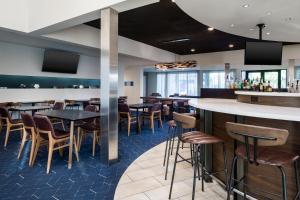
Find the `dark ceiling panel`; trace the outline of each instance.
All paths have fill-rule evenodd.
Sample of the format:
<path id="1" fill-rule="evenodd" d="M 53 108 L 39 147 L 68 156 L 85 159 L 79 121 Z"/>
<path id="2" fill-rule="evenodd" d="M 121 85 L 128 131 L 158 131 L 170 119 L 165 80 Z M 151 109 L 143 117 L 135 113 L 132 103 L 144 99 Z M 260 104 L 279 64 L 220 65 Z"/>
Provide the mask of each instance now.
<path id="1" fill-rule="evenodd" d="M 207 26 L 193 19 L 180 9 L 176 4 L 171 2 L 171 0 L 161 0 L 160 2 L 141 7 L 120 13 L 119 16 L 119 35 L 157 47 L 174 53 L 182 55 L 196 53 L 204 53 L 222 51 L 244 49 L 246 41 L 254 41 L 256 40 L 225 33 L 217 30 L 209 31 L 207 30 Z M 85 24 L 98 28 L 100 27 L 100 20 L 98 19 Z M 188 41 L 176 42 L 167 42 L 174 40 L 181 39 L 188 38 Z M 229 44 L 234 44 L 233 48 L 228 47 Z M 191 49 L 195 49 L 195 52 L 191 52 Z"/>

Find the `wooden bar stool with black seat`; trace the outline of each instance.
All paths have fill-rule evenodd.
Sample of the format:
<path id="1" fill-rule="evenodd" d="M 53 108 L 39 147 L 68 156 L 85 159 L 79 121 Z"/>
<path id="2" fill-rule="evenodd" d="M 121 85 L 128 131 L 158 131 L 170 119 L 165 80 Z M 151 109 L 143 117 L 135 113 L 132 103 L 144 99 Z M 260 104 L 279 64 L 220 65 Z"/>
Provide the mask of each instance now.
<path id="1" fill-rule="evenodd" d="M 281 174 L 282 188 L 282 199 L 287 200 L 288 198 L 286 180 L 286 176 L 285 172 L 284 167 L 289 166 L 294 166 L 295 178 L 297 193 L 295 199 L 300 199 L 299 192 L 299 181 L 298 164 L 299 156 L 293 153 L 281 151 L 274 147 L 277 147 L 285 144 L 289 135 L 288 130 L 259 126 L 249 125 L 237 123 L 227 122 L 226 125 L 227 132 L 232 138 L 241 143 L 235 150 L 235 156 L 232 162 L 231 174 L 230 175 L 227 199 L 230 200 L 230 195 L 233 190 L 241 183 L 243 187 L 244 199 L 246 199 L 247 195 L 247 171 L 244 171 L 244 175 L 241 179 L 237 180 L 234 179 L 233 175 L 236 169 L 237 161 L 239 159 L 246 161 L 244 170 L 247 170 L 249 164 L 255 166 L 262 165 L 266 165 L 273 166 L 278 168 Z M 270 195 L 278 195 L 267 192 Z"/>
<path id="2" fill-rule="evenodd" d="M 169 164 L 170 150 L 173 139 L 174 138 L 176 133 L 176 129 L 177 125 L 175 120 L 171 120 L 167 122 L 168 126 L 168 134 L 167 132 L 168 136 L 166 142 L 164 157 L 163 166 L 165 166 L 167 160 L 167 165 L 165 175 L 165 181 L 167 178 L 168 166 Z"/>
<path id="3" fill-rule="evenodd" d="M 195 191 L 197 175 L 198 172 L 198 178 L 201 178 L 202 186 L 202 191 L 204 191 L 204 178 L 205 176 L 214 174 L 222 172 L 225 174 L 225 180 L 227 180 L 227 157 L 226 153 L 225 142 L 221 139 L 217 137 L 203 133 L 199 131 L 191 131 L 178 136 L 178 142 L 176 152 L 174 165 L 171 183 L 169 197 L 170 200 L 171 198 L 172 192 L 175 175 L 176 167 L 177 163 L 183 161 L 181 160 L 178 161 L 178 157 L 182 157 L 179 155 L 179 151 L 180 143 L 186 144 L 185 143 L 193 145 L 193 155 L 192 157 L 194 165 L 193 186 L 192 196 L 192 200 L 196 199 L 195 198 Z M 205 145 L 212 145 L 215 144 L 221 144 L 223 147 L 224 171 L 213 172 L 209 172 L 205 167 L 205 152 L 204 154 L 203 150 L 205 147 Z M 199 169 L 201 166 L 201 177 L 200 175 L 200 171 Z M 226 185 L 227 187 L 227 183 L 225 183 Z"/>
<path id="4" fill-rule="evenodd" d="M 23 128 L 23 123 L 21 119 L 12 119 L 11 115 L 9 113 L 8 109 L 4 107 L 0 107 L 0 111 L 1 129 L 3 128 L 1 127 L 6 127 L 6 133 L 4 147 L 8 146 L 7 145 L 10 133 L 16 131 L 20 131 L 22 137 L 24 129 Z"/>
<path id="5" fill-rule="evenodd" d="M 35 123 L 33 119 L 32 115 L 31 115 L 27 113 L 21 113 L 21 117 L 24 125 L 24 129 L 22 139 L 18 156 L 18 159 L 20 159 L 24 146 L 26 141 L 30 141 L 31 139 L 31 148 L 29 162 L 29 166 L 32 166 L 32 162 L 35 148 L 37 137 L 37 131 Z"/>
<path id="6" fill-rule="evenodd" d="M 169 165 L 169 161 L 170 155 L 172 155 L 173 154 L 174 144 L 175 139 L 177 134 L 181 134 L 185 132 L 183 131 L 191 131 L 195 129 L 196 127 L 196 118 L 192 116 L 186 115 L 185 113 L 181 113 L 173 112 L 173 120 L 169 121 L 172 123 L 168 123 L 169 127 L 169 131 L 170 130 L 170 126 L 173 127 L 171 130 L 170 134 L 169 132 L 169 137 L 167 141 L 169 143 L 167 147 L 166 145 L 167 149 L 168 147 L 166 161 L 167 163 L 165 171 L 165 180 L 167 180 L 168 169 Z M 191 158 L 192 156 L 192 145 L 190 145 L 191 153 Z M 193 165 L 193 161 L 194 160 L 190 159 L 192 165 Z M 178 123 L 178 127 L 177 125 Z M 174 128 L 175 126 L 175 130 Z"/>

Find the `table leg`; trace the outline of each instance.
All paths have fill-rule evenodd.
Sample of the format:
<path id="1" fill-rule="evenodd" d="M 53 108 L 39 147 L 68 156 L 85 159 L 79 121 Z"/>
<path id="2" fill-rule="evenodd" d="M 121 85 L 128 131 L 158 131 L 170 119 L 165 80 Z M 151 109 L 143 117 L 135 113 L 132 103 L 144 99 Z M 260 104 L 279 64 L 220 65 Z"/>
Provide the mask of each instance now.
<path id="1" fill-rule="evenodd" d="M 136 131 L 137 135 L 139 132 L 139 122 L 140 124 L 139 119 L 140 121 L 139 116 L 139 109 L 136 109 L 136 118 L 137 118 Z"/>
<path id="2" fill-rule="evenodd" d="M 68 169 L 71 169 L 72 165 L 73 146 L 74 136 L 74 121 L 71 121 L 70 124 L 70 135 L 69 150 L 69 158 L 68 165 Z"/>

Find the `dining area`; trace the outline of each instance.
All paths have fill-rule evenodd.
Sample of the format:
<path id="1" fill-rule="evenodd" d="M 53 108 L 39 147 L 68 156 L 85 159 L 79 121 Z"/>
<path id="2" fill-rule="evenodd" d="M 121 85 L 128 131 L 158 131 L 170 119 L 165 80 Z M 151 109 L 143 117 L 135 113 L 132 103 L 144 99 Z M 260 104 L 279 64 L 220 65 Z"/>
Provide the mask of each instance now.
<path id="1" fill-rule="evenodd" d="M 5 103 L 1 103 L 0 111 L 1 121 L 1 131 L 4 130 L 5 134 L 4 148 L 7 148 L 13 142 L 8 139 L 12 136 L 11 135 L 20 133 L 20 143 L 17 158 L 22 160 L 22 156 L 28 156 L 28 166 L 33 167 L 38 153 L 41 147 L 45 146 L 48 151 L 46 174 L 50 173 L 52 157 L 54 151 L 58 150 L 60 155 L 63 156 L 64 149 L 68 150 L 68 169 L 72 169 L 72 162 L 73 154 L 75 154 L 77 160 L 79 163 L 79 150 L 83 139 L 86 139 L 87 136 L 91 135 L 93 139 L 92 154 L 94 157 L 95 155 L 96 144 L 100 145 L 100 127 L 99 122 L 101 114 L 100 113 L 100 98 L 91 98 L 90 100 L 70 101 L 71 100 L 59 101 L 47 100 L 38 102 L 34 102 L 34 105 L 28 105 L 29 102 L 23 102 L 13 103 L 9 102 Z M 26 148 L 26 144 L 31 151 L 27 155 L 24 151 Z M 77 109 L 73 109 L 70 105 L 74 106 L 73 102 L 81 102 L 76 105 Z"/>

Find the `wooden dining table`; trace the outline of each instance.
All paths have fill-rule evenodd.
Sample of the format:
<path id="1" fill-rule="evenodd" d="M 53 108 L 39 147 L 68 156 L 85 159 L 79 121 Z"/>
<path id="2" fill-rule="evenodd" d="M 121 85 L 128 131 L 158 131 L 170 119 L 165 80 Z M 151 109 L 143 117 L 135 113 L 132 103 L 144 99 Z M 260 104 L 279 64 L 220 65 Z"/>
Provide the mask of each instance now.
<path id="1" fill-rule="evenodd" d="M 15 111 L 19 112 L 19 114 L 22 112 L 31 111 L 33 116 L 35 112 L 43 110 L 47 110 L 51 108 L 50 106 L 17 106 L 15 107 L 11 107 L 10 106 L 9 111 Z"/>
<path id="2" fill-rule="evenodd" d="M 72 165 L 73 142 L 74 134 L 74 125 L 75 121 L 78 121 L 91 119 L 100 118 L 101 114 L 98 112 L 91 112 L 79 110 L 48 110 L 50 111 L 39 112 L 35 113 L 38 115 L 42 115 L 46 116 L 50 118 L 54 118 L 70 121 L 70 138 L 69 153 L 68 168 L 71 169 Z"/>

